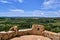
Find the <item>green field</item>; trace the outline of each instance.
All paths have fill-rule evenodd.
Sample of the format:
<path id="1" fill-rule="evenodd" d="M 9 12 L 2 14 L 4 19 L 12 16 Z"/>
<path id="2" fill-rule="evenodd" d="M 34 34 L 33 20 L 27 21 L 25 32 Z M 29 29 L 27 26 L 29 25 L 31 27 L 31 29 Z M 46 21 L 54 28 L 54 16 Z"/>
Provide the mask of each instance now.
<path id="1" fill-rule="evenodd" d="M 10 28 L 15 25 L 16 25 L 20 28 L 18 29 L 22 29 L 31 28 L 32 26 L 32 24 L 40 24 L 44 25 L 46 30 L 56 32 L 60 32 L 60 18 L 41 18 L 35 17 L 37 18 L 33 17 L 0 17 L 0 31 L 8 31 L 9 29 Z"/>

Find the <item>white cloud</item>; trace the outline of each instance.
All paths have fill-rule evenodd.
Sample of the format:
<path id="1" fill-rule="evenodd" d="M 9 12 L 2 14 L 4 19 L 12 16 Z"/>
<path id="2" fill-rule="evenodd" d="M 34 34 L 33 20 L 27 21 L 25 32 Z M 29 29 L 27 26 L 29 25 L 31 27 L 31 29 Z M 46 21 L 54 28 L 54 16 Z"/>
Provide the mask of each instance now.
<path id="1" fill-rule="evenodd" d="M 41 12 L 43 12 L 45 17 L 60 17 L 60 9 L 59 11 L 60 5 L 60 0 L 45 0 L 42 5 L 42 8 L 40 9 L 45 10 Z M 53 10 L 53 11 L 52 12 L 52 10 Z"/>
<path id="2" fill-rule="evenodd" d="M 4 0 L 0 0 L 1 3 L 11 3 L 9 2 Z"/>
<path id="3" fill-rule="evenodd" d="M 18 2 L 23 3 L 24 0 L 18 0 Z"/>
<path id="4" fill-rule="evenodd" d="M 4 16 L 13 17 L 60 17 L 60 10 L 56 11 L 43 11 L 39 10 L 29 11 L 25 11 L 21 9 L 11 9 L 10 11 L 5 13 L 5 12 L 0 14 L 0 16 Z"/>
<path id="5" fill-rule="evenodd" d="M 60 13 L 60 10 L 57 11 Z"/>
<path id="6" fill-rule="evenodd" d="M 14 12 L 24 12 L 24 10 L 20 9 L 12 9 L 9 11 Z"/>
<path id="7" fill-rule="evenodd" d="M 60 11 L 59 9 L 56 13 L 56 15 L 59 15 L 60 17 Z"/>
<path id="8" fill-rule="evenodd" d="M 41 9 L 58 9 L 56 8 L 60 7 L 60 0 L 47 0 L 49 1 L 45 0 L 42 5 L 44 7 Z"/>
<path id="9" fill-rule="evenodd" d="M 44 13 L 41 11 L 39 10 L 35 10 L 32 12 L 33 16 L 44 16 Z"/>
<path id="10" fill-rule="evenodd" d="M 60 17 L 60 10 L 58 11 L 43 11 L 39 10 L 35 10 L 32 12 L 33 16 L 42 17 Z"/>
<path id="11" fill-rule="evenodd" d="M 9 3 L 16 2 L 23 3 L 25 1 L 23 0 L 12 0 L 12 2 L 11 2 L 7 0 L 0 0 L 1 3 Z"/>

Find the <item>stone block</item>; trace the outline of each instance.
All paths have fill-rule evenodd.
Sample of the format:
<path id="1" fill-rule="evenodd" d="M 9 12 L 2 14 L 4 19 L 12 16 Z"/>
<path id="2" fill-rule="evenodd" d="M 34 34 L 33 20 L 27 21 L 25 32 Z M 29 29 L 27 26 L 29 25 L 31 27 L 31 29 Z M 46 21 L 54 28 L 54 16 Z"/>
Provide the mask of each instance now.
<path id="1" fill-rule="evenodd" d="M 57 33 L 52 32 L 48 31 L 44 31 L 44 36 L 45 36 L 53 40 L 59 40 L 59 35 L 57 35 Z"/>
<path id="2" fill-rule="evenodd" d="M 7 32 L 9 39 L 13 37 L 14 33 L 14 31 L 9 31 Z"/>
<path id="3" fill-rule="evenodd" d="M 42 35 L 44 30 L 44 26 L 42 25 L 41 25 L 36 24 L 32 25 L 32 30 L 33 34 Z"/>
<path id="4" fill-rule="evenodd" d="M 8 34 L 5 32 L 0 32 L 1 36 L 2 35 L 1 39 L 3 40 L 7 40 L 8 38 Z"/>

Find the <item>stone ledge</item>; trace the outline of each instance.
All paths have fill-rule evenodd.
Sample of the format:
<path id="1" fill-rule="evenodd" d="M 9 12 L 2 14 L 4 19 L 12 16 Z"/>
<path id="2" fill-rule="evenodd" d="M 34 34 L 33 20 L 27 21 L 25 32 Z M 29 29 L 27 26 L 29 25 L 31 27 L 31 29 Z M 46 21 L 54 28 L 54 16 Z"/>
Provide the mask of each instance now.
<path id="1" fill-rule="evenodd" d="M 0 40 L 7 40 L 7 39 L 13 38 L 13 37 L 17 36 L 18 34 L 20 37 L 21 35 L 41 35 L 47 37 L 53 40 L 60 40 L 60 33 L 54 33 L 54 32 L 47 31 L 44 29 L 44 26 L 41 25 L 36 25 L 34 24 L 31 29 L 23 29 L 23 30 L 18 30 L 16 29 L 15 31 L 7 31 L 6 33 L 5 31 L 0 32 Z M 17 31 L 16 30 L 17 30 Z M 17 32 L 17 33 L 16 33 Z"/>

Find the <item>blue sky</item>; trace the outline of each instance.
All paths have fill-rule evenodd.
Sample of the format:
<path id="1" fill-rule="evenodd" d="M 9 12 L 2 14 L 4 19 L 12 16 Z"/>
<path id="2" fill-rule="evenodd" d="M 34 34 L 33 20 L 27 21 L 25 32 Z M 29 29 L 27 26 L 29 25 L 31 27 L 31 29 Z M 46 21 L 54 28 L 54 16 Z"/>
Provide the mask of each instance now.
<path id="1" fill-rule="evenodd" d="M 5 16 L 10 17 L 60 17 L 60 0 L 0 0 L 0 17 L 7 17 Z"/>

